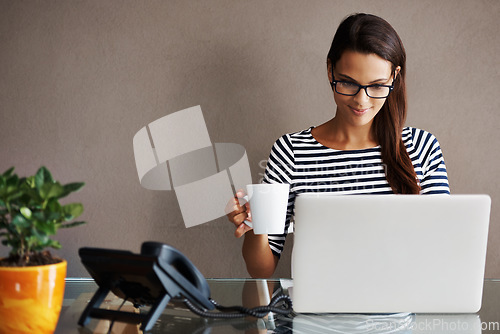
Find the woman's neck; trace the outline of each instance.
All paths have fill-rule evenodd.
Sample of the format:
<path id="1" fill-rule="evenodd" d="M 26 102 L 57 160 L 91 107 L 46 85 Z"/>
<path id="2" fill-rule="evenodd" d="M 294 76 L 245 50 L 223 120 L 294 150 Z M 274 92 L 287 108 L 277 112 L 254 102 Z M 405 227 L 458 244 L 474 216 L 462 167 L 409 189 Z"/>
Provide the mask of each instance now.
<path id="1" fill-rule="evenodd" d="M 312 134 L 318 142 L 327 147 L 340 150 L 354 150 L 370 148 L 374 147 L 378 145 L 372 130 L 372 122 L 363 126 L 353 126 L 345 123 L 341 120 L 335 117 L 334 118 L 312 130 Z"/>

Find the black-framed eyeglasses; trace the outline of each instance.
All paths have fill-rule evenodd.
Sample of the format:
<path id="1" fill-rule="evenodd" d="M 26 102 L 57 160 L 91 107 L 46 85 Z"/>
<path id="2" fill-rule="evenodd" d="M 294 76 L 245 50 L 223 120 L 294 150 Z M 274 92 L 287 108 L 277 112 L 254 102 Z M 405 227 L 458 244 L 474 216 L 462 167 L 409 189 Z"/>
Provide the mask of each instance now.
<path id="1" fill-rule="evenodd" d="M 394 82 L 390 85 L 375 84 L 367 85 L 360 85 L 349 81 L 333 80 L 331 84 L 336 93 L 347 96 L 354 96 L 358 94 L 361 89 L 364 89 L 367 96 L 371 98 L 378 99 L 387 98 L 390 94 L 394 88 Z M 332 79 L 334 76 L 332 67 L 332 69 Z"/>
<path id="2" fill-rule="evenodd" d="M 370 85 L 361 85 L 351 82 L 345 81 L 341 81 L 333 80 L 332 85 L 334 88 L 336 93 L 347 96 L 354 96 L 358 94 L 361 89 L 365 90 L 367 96 L 371 98 L 378 99 L 387 98 L 391 92 L 394 88 L 393 84 L 389 85 L 374 84 Z"/>

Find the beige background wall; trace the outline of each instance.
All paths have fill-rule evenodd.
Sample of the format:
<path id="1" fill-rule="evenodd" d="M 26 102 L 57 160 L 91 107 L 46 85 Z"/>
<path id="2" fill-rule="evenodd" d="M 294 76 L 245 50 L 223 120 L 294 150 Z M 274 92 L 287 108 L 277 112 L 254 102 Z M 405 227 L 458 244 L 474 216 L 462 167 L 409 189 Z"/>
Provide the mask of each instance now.
<path id="1" fill-rule="evenodd" d="M 153 120 L 190 106 L 201 105 L 212 142 L 237 142 L 246 148 L 250 160 L 253 179 L 257 182 L 272 144 L 283 133 L 297 131 L 327 120 L 334 115 L 335 107 L 326 74 L 325 58 L 336 27 L 347 14 L 360 11 L 377 14 L 389 21 L 400 34 L 407 49 L 410 114 L 407 124 L 428 130 L 437 136 L 443 148 L 453 193 L 489 193 L 493 201 L 486 276 L 500 278 L 500 185 L 498 175 L 500 159 L 498 152 L 500 119 L 499 61 L 500 47 L 500 1 L 277 1 L 259 0 L 245 1 L 223 0 L 194 1 L 15 1 L 0 0 L 0 171 L 15 165 L 19 174 L 33 174 L 39 166 L 46 165 L 62 182 L 85 181 L 87 187 L 70 199 L 84 203 L 86 226 L 60 232 L 59 238 L 64 248 L 57 253 L 69 260 L 69 276 L 88 276 L 77 256 L 78 247 L 91 246 L 138 250 L 142 241 L 157 240 L 169 243 L 184 252 L 207 277 L 247 277 L 240 253 L 242 240 L 234 239 L 232 226 L 223 218 L 189 229 L 185 229 L 174 192 L 151 191 L 141 188 L 137 177 L 131 139 L 139 129 Z M 276 276 L 290 276 L 291 237 Z M 7 253 L 7 248 L 0 248 L 0 256 Z"/>

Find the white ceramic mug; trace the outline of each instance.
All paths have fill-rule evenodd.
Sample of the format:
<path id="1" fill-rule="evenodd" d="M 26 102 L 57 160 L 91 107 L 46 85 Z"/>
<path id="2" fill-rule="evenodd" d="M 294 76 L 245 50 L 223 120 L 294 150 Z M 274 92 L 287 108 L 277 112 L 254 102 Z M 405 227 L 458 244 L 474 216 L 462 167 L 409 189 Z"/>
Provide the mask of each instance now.
<path id="1" fill-rule="evenodd" d="M 246 221 L 244 223 L 253 228 L 254 234 L 282 234 L 284 233 L 289 190 L 289 184 L 283 184 L 275 183 L 273 184 L 251 184 L 246 186 L 247 190 L 247 196 L 243 197 L 250 203 L 251 216 L 252 222 Z"/>

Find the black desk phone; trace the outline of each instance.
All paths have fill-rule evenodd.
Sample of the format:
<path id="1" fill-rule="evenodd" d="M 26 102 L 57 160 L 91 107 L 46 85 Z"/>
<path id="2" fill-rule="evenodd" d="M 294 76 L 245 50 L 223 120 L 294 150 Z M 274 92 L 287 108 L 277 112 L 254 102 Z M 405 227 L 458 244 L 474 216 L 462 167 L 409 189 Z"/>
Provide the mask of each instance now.
<path id="1" fill-rule="evenodd" d="M 169 245 L 157 242 L 143 242 L 140 254 L 135 254 L 129 251 L 85 247 L 80 249 L 79 253 L 82 262 L 99 287 L 80 317 L 78 324 L 82 326 L 88 323 L 91 318 L 107 319 L 132 323 L 141 323 L 141 330 L 146 331 L 150 330 L 171 299 L 176 299 L 185 303 L 191 311 L 203 317 L 222 318 L 230 318 L 243 317 L 250 315 L 256 317 L 264 317 L 270 312 L 289 314 L 292 310 L 292 303 L 288 296 L 282 295 L 274 297 L 269 305 L 250 309 L 239 306 L 227 307 L 220 306 L 210 298 L 210 290 L 207 282 L 199 271 L 184 254 Z M 137 309 L 142 306 L 151 306 L 148 313 L 137 313 L 100 309 L 99 306 L 110 291 L 125 301 L 131 301 Z M 215 309 L 220 312 L 208 312 Z"/>

